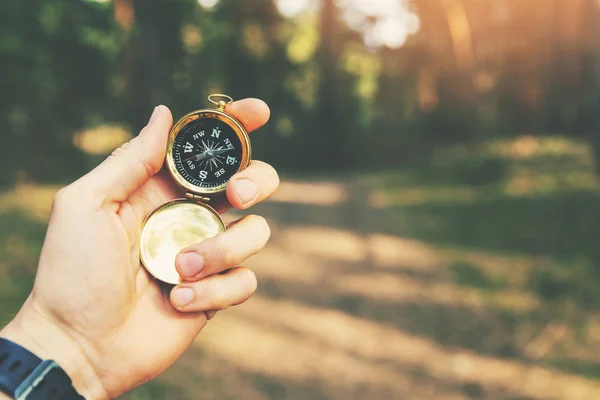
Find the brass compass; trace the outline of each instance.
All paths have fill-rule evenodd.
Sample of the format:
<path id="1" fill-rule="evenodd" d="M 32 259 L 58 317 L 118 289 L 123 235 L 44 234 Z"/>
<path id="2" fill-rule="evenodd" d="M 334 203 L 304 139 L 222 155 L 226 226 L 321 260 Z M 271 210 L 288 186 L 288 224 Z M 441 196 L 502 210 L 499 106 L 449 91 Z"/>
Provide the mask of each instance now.
<path id="1" fill-rule="evenodd" d="M 217 212 L 210 204 L 219 196 L 224 195 L 227 183 L 232 176 L 249 165 L 251 158 L 251 145 L 247 131 L 239 121 L 225 111 L 227 107 L 234 100 L 230 97 L 222 94 L 208 95 L 208 100 L 215 105 L 217 109 L 205 109 L 194 111 L 184 116 L 174 125 L 169 134 L 166 159 L 166 166 L 173 180 L 186 191 L 185 198 L 177 199 L 164 204 L 153 211 L 145 220 L 142 227 L 140 239 L 140 260 L 150 274 L 157 279 L 170 284 L 178 284 L 181 280 L 175 268 L 175 256 L 184 248 L 214 236 L 225 230 L 225 224 Z"/>

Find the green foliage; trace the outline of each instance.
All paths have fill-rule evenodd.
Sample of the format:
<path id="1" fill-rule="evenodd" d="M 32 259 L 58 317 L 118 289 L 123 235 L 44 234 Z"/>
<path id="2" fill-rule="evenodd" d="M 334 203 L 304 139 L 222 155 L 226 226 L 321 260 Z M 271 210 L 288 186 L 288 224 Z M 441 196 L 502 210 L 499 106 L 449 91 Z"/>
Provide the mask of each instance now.
<path id="1" fill-rule="evenodd" d="M 103 155 L 87 154 L 73 142 L 78 132 L 115 124 L 134 134 L 144 125 L 154 105 L 167 104 L 175 117 L 205 106 L 208 93 L 225 92 L 236 98 L 257 97 L 267 101 L 272 111 L 271 122 L 252 138 L 254 157 L 273 163 L 281 172 L 307 175 L 334 174 L 354 183 L 356 171 L 385 170 L 385 174 L 369 175 L 369 183 L 378 187 L 389 209 L 374 229 L 456 252 L 484 252 L 488 257 L 526 258 L 529 269 L 517 280 L 511 264 L 505 271 L 485 270 L 471 258 L 449 261 L 449 276 L 462 288 L 482 292 L 491 298 L 505 290 L 519 290 L 540 299 L 541 308 L 527 317 L 538 323 L 570 317 L 569 306 L 597 311 L 600 301 L 596 285 L 600 271 L 600 190 L 592 168 L 600 169 L 593 156 L 600 154 L 600 41 L 600 12 L 595 1 L 553 1 L 543 0 L 490 2 L 454 0 L 455 12 L 449 13 L 446 1 L 409 1 L 420 20 L 421 30 L 398 49 L 367 47 L 362 29 L 348 25 L 335 0 L 321 0 L 321 7 L 287 19 L 278 11 L 275 0 L 220 0 L 213 9 L 205 9 L 195 0 L 131 0 L 117 10 L 116 1 L 74 0 L 3 0 L 0 18 L 0 118 L 3 155 L 0 159 L 0 186 L 20 181 L 71 181 L 99 162 Z M 0 317 L 6 321 L 22 301 L 31 286 L 46 224 L 6 209 L 0 215 L 0 259 Z M 156 381 L 128 395 L 130 399 L 183 398 L 190 394 L 164 381 Z M 550 364 L 585 375 L 598 376 L 597 364 L 557 359 Z M 423 316 L 419 307 L 419 319 L 433 321 L 433 338 L 447 335 L 442 313 Z M 507 327 L 522 324 L 521 314 L 507 306 L 497 312 Z M 342 297 L 335 306 L 350 312 L 361 307 L 359 295 Z M 465 384 L 464 392 L 473 398 L 483 396 L 479 384 Z M 547 131 L 570 136 L 554 137 L 541 144 L 532 140 Z M 449 29 L 457 15 L 463 15 L 461 36 Z M 514 356 L 513 344 L 495 348 L 501 356 Z M 580 7 L 581 19 L 562 20 L 562 15 L 576 15 L 570 7 Z M 264 389 L 280 395 L 282 388 L 266 380 Z M 465 342 L 467 324 L 456 343 Z M 524 134 L 525 141 L 519 145 L 511 140 Z M 583 137 L 592 147 L 570 140 Z M 474 326 L 474 336 L 486 331 Z"/>
<path id="2" fill-rule="evenodd" d="M 34 274 L 37 267 L 37 258 L 42 246 L 45 234 L 46 225 L 33 220 L 19 211 L 3 209 L 0 214 L 0 244 L 0 294 L 0 325 L 10 321 L 25 300 L 32 286 Z"/>
<path id="3" fill-rule="evenodd" d="M 530 291 L 552 304 L 575 302 L 579 307 L 597 309 L 600 305 L 600 293 L 597 289 L 597 280 L 600 275 L 600 253 L 597 243 L 600 232 L 600 192 L 590 164 L 579 144 L 551 137 L 540 140 L 536 153 L 522 159 L 498 150 L 512 148 L 516 142 L 510 141 L 487 143 L 476 149 L 466 150 L 462 148 L 439 154 L 437 161 L 397 173 L 383 175 L 370 180 L 386 194 L 397 218 L 381 224 L 380 229 L 399 231 L 410 237 L 450 248 L 483 249 L 499 254 L 525 255 L 533 260 L 522 289 Z M 472 262 L 463 260 L 452 263 L 449 268 L 453 280 L 459 284 L 492 292 L 505 288 L 512 279 L 510 270 L 498 271 L 491 275 Z M 412 201 L 407 195 L 414 197 L 415 190 L 421 194 Z M 547 187 L 541 184 L 546 181 L 551 185 Z"/>
<path id="4" fill-rule="evenodd" d="M 162 380 L 155 379 L 126 394 L 120 398 L 124 400 L 175 400 L 189 398 L 186 394 L 186 392 L 181 386 L 170 384 Z"/>
<path id="5" fill-rule="evenodd" d="M 570 55 L 583 66 L 579 91 L 572 90 L 567 83 L 569 70 L 538 62 L 535 71 L 519 74 L 518 66 L 538 56 L 534 53 L 522 54 L 518 48 L 501 47 L 486 60 L 475 60 L 477 73 L 463 69 L 454 58 L 453 37 L 447 32 L 428 29 L 447 14 L 441 2 L 427 6 L 415 0 L 413 9 L 419 14 L 422 29 L 398 49 L 368 48 L 360 29 L 347 25 L 337 1 L 325 0 L 319 12 L 306 11 L 291 19 L 281 15 L 274 1 L 250 1 L 220 0 L 212 10 L 201 7 L 196 0 L 154 0 L 125 2 L 82 0 L 27 1 L 5 0 L 0 18 L 0 77 L 0 117 L 5 147 L 13 150 L 0 161 L 0 182 L 10 182 L 16 179 L 57 180 L 79 176 L 91 163 L 72 143 L 75 132 L 104 123 L 120 124 L 135 133 L 144 125 L 152 108 L 159 103 L 170 105 L 175 117 L 204 106 L 207 93 L 226 92 L 237 98 L 258 96 L 271 105 L 273 119 L 253 141 L 257 156 L 288 170 L 336 171 L 401 167 L 434 159 L 439 149 L 462 143 L 474 145 L 485 139 L 523 132 L 567 130 L 573 115 L 579 115 L 576 132 L 588 135 L 594 145 L 598 119 L 593 112 L 599 92 L 594 67 L 596 61 L 585 48 L 579 48 Z M 454 171 L 457 183 L 485 185 L 503 178 L 505 168 L 497 160 L 474 156 Z M 478 6 L 457 0 L 470 13 L 470 7 L 482 16 L 481 21 L 496 12 L 492 6 Z M 525 102 L 540 88 L 539 76 L 547 76 L 545 102 Z M 473 40 L 495 42 L 498 37 L 480 29 Z M 583 28 L 592 32 L 597 13 L 591 13 Z M 521 35 L 526 35 L 516 21 L 509 21 Z M 514 2 L 507 2 L 517 11 L 524 7 Z M 481 22 L 469 17 L 474 28 Z M 442 166 L 431 174 L 445 173 Z"/>
<path id="6" fill-rule="evenodd" d="M 450 269 L 454 281 L 462 285 L 469 286 L 486 290 L 492 290 L 504 287 L 506 283 L 501 281 L 493 280 L 485 276 L 481 269 L 477 266 L 462 260 L 461 262 L 456 262 L 450 265 Z"/>
<path id="7" fill-rule="evenodd" d="M 506 160 L 498 157 L 475 153 L 466 157 L 462 157 L 456 160 L 434 160 L 419 167 L 417 170 L 418 177 L 420 181 L 431 182 L 441 182 L 472 186 L 482 186 L 496 184 L 505 179 L 509 172 L 509 167 Z"/>
<path id="8" fill-rule="evenodd" d="M 457 242 L 471 246 L 507 250 L 525 251 L 529 253 L 544 254 L 548 252 L 558 255 L 576 256 L 582 254 L 596 258 L 598 254 L 597 247 L 593 238 L 599 237 L 600 218 L 599 197 L 596 193 L 582 192 L 570 192 L 543 196 L 529 197 L 493 196 L 472 202 L 460 203 L 434 202 L 410 207 L 410 213 L 405 206 L 407 224 L 414 228 L 414 235 L 439 242 Z M 423 224 L 418 221 L 431 219 L 436 221 L 434 225 Z"/>
<path id="9" fill-rule="evenodd" d="M 90 115 L 105 112 L 108 101 L 107 92 L 108 64 L 106 51 L 90 41 L 90 34 L 110 36 L 111 22 L 109 13 L 85 3 L 58 0 L 50 2 L 34 0 L 30 2 L 10 1 L 3 3 L 3 9 L 0 15 L 0 74 L 2 78 L 0 92 L 0 122 L 5 130 L 3 134 L 3 146 L 10 151 L 0 160 L 1 180 L 5 182 L 15 178 L 17 173 L 25 174 L 29 178 L 46 180 L 51 179 L 58 180 L 75 176 L 82 172 L 83 158 L 72 145 L 73 130 L 82 126 Z"/>

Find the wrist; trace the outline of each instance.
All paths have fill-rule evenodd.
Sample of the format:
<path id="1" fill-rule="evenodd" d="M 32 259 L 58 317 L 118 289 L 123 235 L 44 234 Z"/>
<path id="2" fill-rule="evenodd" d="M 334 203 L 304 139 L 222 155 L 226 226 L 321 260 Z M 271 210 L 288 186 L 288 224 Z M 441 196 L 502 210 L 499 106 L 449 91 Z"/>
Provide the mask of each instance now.
<path id="1" fill-rule="evenodd" d="M 75 389 L 88 400 L 108 398 L 91 364 L 80 346 L 75 342 L 58 326 L 27 307 L 29 298 L 24 307 L 10 323 L 0 331 L 0 336 L 13 342 L 25 348 L 43 360 L 51 359 L 57 363 L 66 373 L 70 378 Z M 0 400 L 7 399 L 0 392 Z"/>

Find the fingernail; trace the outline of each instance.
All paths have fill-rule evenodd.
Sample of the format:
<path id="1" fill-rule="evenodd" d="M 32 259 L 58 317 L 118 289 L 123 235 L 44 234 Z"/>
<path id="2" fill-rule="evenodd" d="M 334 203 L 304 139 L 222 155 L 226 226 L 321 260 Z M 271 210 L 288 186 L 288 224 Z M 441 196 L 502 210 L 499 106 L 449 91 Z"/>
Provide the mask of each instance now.
<path id="1" fill-rule="evenodd" d="M 148 124 L 151 124 L 157 117 L 160 113 L 160 107 L 158 106 L 157 105 L 154 109 L 149 121 Z"/>
<path id="2" fill-rule="evenodd" d="M 171 295 L 171 300 L 174 306 L 179 307 L 183 307 L 189 305 L 193 301 L 194 297 L 194 293 L 192 289 L 187 287 L 175 287 Z"/>
<path id="3" fill-rule="evenodd" d="M 242 179 L 235 182 L 236 192 L 240 200 L 244 205 L 252 201 L 257 196 L 258 192 L 258 188 L 256 184 L 252 180 L 248 179 Z"/>
<path id="4" fill-rule="evenodd" d="M 201 272 L 204 267 L 204 258 L 200 254 L 193 252 L 188 252 L 186 253 L 181 253 L 177 256 L 176 261 L 177 269 L 180 274 L 183 278 L 189 278 L 193 277 L 197 275 Z"/>

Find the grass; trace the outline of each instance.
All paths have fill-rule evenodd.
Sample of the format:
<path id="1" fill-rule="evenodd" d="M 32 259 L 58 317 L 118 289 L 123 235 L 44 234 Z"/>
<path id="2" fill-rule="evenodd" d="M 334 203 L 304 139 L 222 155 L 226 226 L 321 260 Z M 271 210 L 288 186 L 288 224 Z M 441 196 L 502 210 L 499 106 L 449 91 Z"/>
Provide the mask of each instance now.
<path id="1" fill-rule="evenodd" d="M 481 252 L 490 256 L 525 258 L 529 261 L 485 269 L 479 264 L 459 259 L 449 265 L 450 276 L 455 284 L 474 288 L 488 295 L 488 311 L 499 311 L 507 324 L 533 324 L 542 333 L 545 324 L 565 323 L 568 329 L 580 334 L 558 339 L 543 356 L 550 366 L 587 376 L 600 377 L 600 356 L 583 361 L 573 348 L 588 354 L 599 354 L 597 334 L 580 333 L 590 318 L 595 318 L 600 308 L 600 291 L 598 285 L 600 274 L 600 186 L 593 170 L 593 160 L 590 149 L 583 143 L 555 137 L 541 138 L 526 137 L 508 141 L 484 143 L 476 150 L 455 149 L 441 154 L 432 163 L 395 172 L 389 172 L 366 177 L 376 188 L 377 205 L 392 211 L 387 230 L 456 252 Z M 499 293 L 506 292 L 521 293 L 540 299 L 542 305 L 530 315 L 516 318 L 510 309 L 498 310 Z"/>
<path id="2" fill-rule="evenodd" d="M 343 251 L 341 243 L 347 236 L 326 236 L 321 230 L 293 232 L 294 222 L 286 230 L 294 242 L 285 253 L 287 262 L 293 263 L 293 255 L 304 251 L 311 261 L 322 258 L 323 266 L 330 268 L 349 263 L 331 287 L 322 289 L 323 282 L 314 283 L 318 290 L 295 279 L 305 270 L 305 279 L 320 273 L 319 265 L 294 265 L 286 276 L 279 259 L 272 261 L 276 267 L 262 288 L 263 297 L 272 288 L 273 302 L 262 300 L 269 309 L 276 309 L 281 297 L 301 303 L 306 313 L 290 321 L 298 324 L 316 311 L 338 310 L 360 322 L 368 320 L 380 326 L 431 340 L 446 351 L 457 348 L 500 359 L 516 360 L 524 365 L 534 364 L 586 378 L 600 378 L 600 291 L 597 284 L 600 272 L 600 186 L 594 173 L 592 156 L 585 143 L 555 137 L 543 138 L 522 137 L 507 141 L 487 142 L 476 148 L 457 148 L 440 153 L 433 162 L 399 170 L 356 176 L 354 180 L 374 190 L 367 197 L 371 208 L 382 212 L 383 217 L 361 233 L 390 234 L 403 250 L 398 250 L 395 267 L 363 269 L 355 240 Z M 25 298 L 32 284 L 38 255 L 43 242 L 51 197 L 57 187 L 29 185 L 12 188 L 0 195 L 0 314 L 3 321 L 8 321 Z M 192 354 L 175 370 L 123 397 L 131 400 L 196 398 L 197 392 L 224 399 L 220 385 L 180 374 L 182 365 L 194 369 L 207 355 Z M 266 394 L 260 399 L 283 398 L 294 387 L 269 375 L 246 378 L 258 392 Z M 293 222 L 294 213 L 331 211 L 327 206 L 313 207 L 293 203 L 284 216 Z M 477 383 L 465 383 L 461 393 L 470 398 L 479 398 L 490 389 Z M 408 293 L 416 289 L 414 303 L 396 295 L 397 288 L 383 284 L 389 280 L 398 283 Z M 353 228 L 326 222 L 321 214 L 314 214 L 316 220 L 323 220 L 324 229 Z M 269 315 L 269 321 L 289 315 L 288 310 L 281 314 Z M 242 319 L 230 323 L 234 331 Z M 264 283 L 266 271 L 258 271 Z M 375 293 L 371 290 L 373 285 L 381 285 Z M 340 183 L 329 176 L 328 181 Z"/>
<path id="3" fill-rule="evenodd" d="M 38 255 L 43 242 L 46 226 L 41 223 L 30 218 L 18 210 L 5 210 L 0 216 L 0 244 L 0 294 L 0 320 L 7 323 L 17 311 L 25 299 L 32 286 Z"/>

